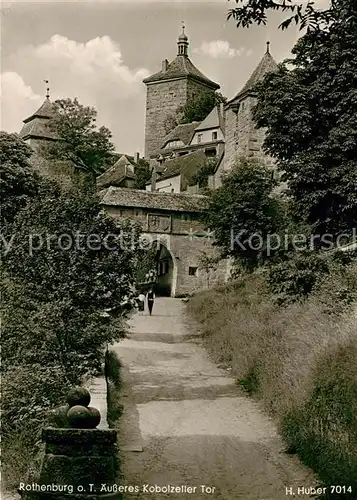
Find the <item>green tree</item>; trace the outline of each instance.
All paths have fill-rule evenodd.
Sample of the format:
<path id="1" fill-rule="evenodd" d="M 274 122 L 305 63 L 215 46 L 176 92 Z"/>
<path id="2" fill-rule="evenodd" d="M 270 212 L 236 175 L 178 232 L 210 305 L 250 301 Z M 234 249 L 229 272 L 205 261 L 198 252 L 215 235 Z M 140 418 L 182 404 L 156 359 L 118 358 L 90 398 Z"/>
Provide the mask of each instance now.
<path id="1" fill-rule="evenodd" d="M 272 196 L 272 191 L 276 183 L 273 179 L 270 171 L 253 160 L 241 159 L 235 166 L 227 176 L 223 178 L 221 187 L 211 192 L 209 204 L 205 214 L 205 220 L 207 227 L 214 231 L 215 237 L 215 244 L 219 246 L 223 256 L 231 256 L 238 260 L 248 269 L 254 268 L 266 253 L 267 234 L 277 232 L 283 224 L 283 214 L 282 203 L 279 199 Z"/>
<path id="2" fill-rule="evenodd" d="M 135 169 L 135 188 L 138 189 L 146 189 L 146 184 L 151 178 L 152 173 L 151 172 L 150 167 L 148 162 L 142 159 L 139 159 L 139 161 L 138 165 Z"/>
<path id="3" fill-rule="evenodd" d="M 225 103 L 227 101 L 225 97 L 220 93 L 212 91 L 208 91 L 198 95 L 193 98 L 189 99 L 185 105 L 178 108 L 177 113 L 181 116 L 180 121 L 181 124 L 190 123 L 194 121 L 202 121 L 212 110 L 215 106 L 221 103 Z"/>
<path id="4" fill-rule="evenodd" d="M 336 234 L 352 230 L 355 225 L 355 216 L 357 209 L 357 93 L 357 3 L 353 0 L 337 0 L 332 2 L 330 8 L 322 13 L 315 10 L 311 11 L 311 19 L 315 18 L 315 24 L 305 20 L 309 27 L 293 49 L 293 58 L 281 65 L 276 73 L 268 75 L 258 87 L 258 102 L 254 115 L 258 127 L 267 127 L 265 150 L 276 158 L 280 169 L 284 172 L 297 212 L 320 233 L 326 232 Z M 273 8 L 273 2 L 263 0 L 259 2 L 249 2 L 246 11 L 240 9 L 238 18 L 242 24 L 244 15 L 252 22 L 258 22 L 258 13 Z M 303 18 L 298 16 L 296 20 L 303 27 Z"/>
<path id="5" fill-rule="evenodd" d="M 84 309 L 89 312 L 118 306 L 125 296 L 131 296 L 130 288 L 134 281 L 134 272 L 133 263 L 139 243 L 140 228 L 122 218 L 119 225 L 102 211 L 97 198 L 88 194 L 72 194 L 35 200 L 18 215 L 15 225 L 16 236 L 12 249 L 4 258 L 4 263 L 11 275 L 19 277 L 26 283 L 31 284 L 31 296 L 37 300 L 45 302 L 61 300 L 69 300 L 71 307 Z"/>
<path id="6" fill-rule="evenodd" d="M 0 183 L 1 209 L 1 223 L 3 233 L 13 221 L 16 215 L 21 209 L 25 207 L 29 200 L 43 193 L 51 184 L 41 179 L 34 169 L 31 167 L 30 158 L 33 152 L 30 147 L 15 134 L 9 134 L 5 132 L 0 132 Z"/>
<path id="7" fill-rule="evenodd" d="M 54 102 L 54 112 L 53 116 L 49 122 L 49 128 L 59 140 L 49 143 L 44 149 L 44 153 L 49 159 L 67 161 L 71 163 L 78 169 L 88 174 L 94 179 L 96 175 L 101 173 L 112 163 L 112 154 L 114 147 L 111 141 L 112 135 L 108 128 L 102 126 L 98 128 L 96 123 L 97 111 L 92 107 L 87 107 L 80 104 L 77 99 L 62 99 Z"/>
<path id="8" fill-rule="evenodd" d="M 205 161 L 201 168 L 199 169 L 197 173 L 192 176 L 190 183 L 190 185 L 198 185 L 200 188 L 207 187 L 208 181 L 209 176 L 214 174 L 217 166 L 217 157 L 211 157 L 213 158 L 208 157 Z"/>
<path id="9" fill-rule="evenodd" d="M 324 29 L 329 25 L 333 16 L 333 8 L 336 2 L 331 1 L 331 8 L 327 9 L 316 9 L 314 0 L 298 3 L 293 0 L 235 0 L 237 4 L 243 4 L 245 5 L 229 10 L 228 19 L 234 19 L 237 23 L 237 27 L 248 27 L 253 24 L 266 25 L 267 21 L 267 11 L 274 11 L 287 12 L 292 15 L 283 21 L 279 27 L 283 29 L 287 28 L 294 22 L 300 26 L 300 29 L 308 28 L 309 29 Z"/>

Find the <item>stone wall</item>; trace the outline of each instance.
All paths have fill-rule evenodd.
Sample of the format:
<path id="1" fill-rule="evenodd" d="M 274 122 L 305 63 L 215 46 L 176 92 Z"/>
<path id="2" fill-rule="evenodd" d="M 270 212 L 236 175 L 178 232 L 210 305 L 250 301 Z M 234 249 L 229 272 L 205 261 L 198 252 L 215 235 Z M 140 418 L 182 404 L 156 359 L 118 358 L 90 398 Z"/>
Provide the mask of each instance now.
<path id="1" fill-rule="evenodd" d="M 63 191 L 68 191 L 85 185 L 89 180 L 84 173 L 79 171 L 64 161 L 54 161 L 45 159 L 40 153 L 35 150 L 30 159 L 30 164 L 39 174 L 47 179 L 57 182 Z"/>
<path id="2" fill-rule="evenodd" d="M 209 272 L 209 277 L 200 267 L 200 257 L 204 251 L 208 256 L 217 256 L 217 250 L 213 245 L 212 235 L 207 232 L 199 216 L 194 214 L 184 213 L 161 213 L 148 208 L 142 209 L 119 207 L 107 207 L 107 212 L 116 219 L 123 217 L 138 221 L 142 224 L 144 237 L 146 234 L 153 243 L 160 247 L 160 244 L 164 245 L 170 253 L 173 265 L 171 295 L 176 297 L 193 294 L 215 284 L 226 281 L 229 263 L 224 260 L 220 262 L 216 271 Z M 169 231 L 155 232 L 150 231 L 148 225 L 148 214 L 163 215 L 171 218 Z"/>
<path id="3" fill-rule="evenodd" d="M 188 100 L 201 93 L 212 90 L 209 86 L 189 78 L 184 78 L 166 81 L 160 81 L 153 83 L 147 84 L 146 116 L 145 139 L 145 157 L 148 158 L 157 154 L 157 153 L 163 145 L 164 139 L 168 132 L 165 128 L 165 121 L 168 116 L 175 115 L 178 107 L 185 105 Z"/>
<path id="4" fill-rule="evenodd" d="M 224 170 L 230 169 L 234 161 L 236 154 L 236 149 L 238 125 L 238 116 L 236 112 L 231 108 L 226 109 L 225 122 L 225 156 L 223 164 L 220 169 L 222 174 Z"/>
<path id="5" fill-rule="evenodd" d="M 262 145 L 265 139 L 266 129 L 262 128 L 256 129 L 252 116 L 252 110 L 256 103 L 256 97 L 248 95 L 240 101 L 239 108 L 236 113 L 231 107 L 226 111 L 226 144 L 224 170 L 230 170 L 239 157 L 253 157 L 261 160 L 263 164 L 269 167 L 273 167 L 274 163 L 273 159 L 264 153 Z"/>

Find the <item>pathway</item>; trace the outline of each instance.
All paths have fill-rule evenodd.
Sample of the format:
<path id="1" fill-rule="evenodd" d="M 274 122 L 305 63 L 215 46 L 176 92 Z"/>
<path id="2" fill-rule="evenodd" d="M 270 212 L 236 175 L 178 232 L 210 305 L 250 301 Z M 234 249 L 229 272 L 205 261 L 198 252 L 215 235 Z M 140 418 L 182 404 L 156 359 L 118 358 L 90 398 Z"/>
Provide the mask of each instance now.
<path id="1" fill-rule="evenodd" d="M 131 336 L 113 347 L 121 359 L 124 366 L 122 371 L 124 386 L 123 402 L 124 406 L 120 435 L 123 484 L 140 491 L 125 494 L 124 498 L 130 500 L 148 498 L 156 500 L 164 498 L 240 500 L 285 500 L 290 497 L 290 488 L 301 499 L 312 498 L 298 493 L 298 487 L 311 487 L 315 484 L 312 472 L 303 467 L 295 456 L 286 455 L 273 422 L 263 413 L 258 404 L 241 393 L 237 387 L 234 379 L 210 360 L 198 337 L 190 336 L 184 323 L 185 306 L 180 299 L 160 298 L 155 301 L 153 316 L 137 314 L 131 319 Z"/>

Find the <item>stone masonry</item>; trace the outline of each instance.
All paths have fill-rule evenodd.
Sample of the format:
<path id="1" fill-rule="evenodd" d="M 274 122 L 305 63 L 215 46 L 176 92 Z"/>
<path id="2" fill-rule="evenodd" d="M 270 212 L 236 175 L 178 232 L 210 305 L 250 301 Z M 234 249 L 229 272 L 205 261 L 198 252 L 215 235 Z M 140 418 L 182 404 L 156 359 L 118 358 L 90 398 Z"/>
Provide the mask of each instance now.
<path id="1" fill-rule="evenodd" d="M 144 80 L 147 87 L 146 118 L 145 141 L 145 158 L 154 157 L 162 147 L 164 139 L 169 131 L 165 126 L 166 119 L 170 116 L 175 116 L 179 107 L 184 105 L 191 99 L 204 92 L 217 90 L 220 86 L 213 82 L 203 75 L 193 64 L 189 58 L 187 52 L 189 43 L 186 35 L 183 32 L 178 41 L 178 54 L 171 64 L 165 59 L 162 64 L 162 70 Z"/>
<path id="2" fill-rule="evenodd" d="M 167 249 L 172 259 L 171 296 L 178 297 L 193 294 L 214 284 L 223 283 L 228 276 L 230 269 L 229 261 L 222 260 L 218 263 L 217 268 L 208 273 L 202 268 L 201 261 L 202 251 L 209 257 L 217 256 L 217 249 L 212 245 L 213 236 L 205 227 L 200 215 L 206 200 L 204 196 L 172 193 L 159 193 L 111 187 L 102 197 L 101 204 L 108 214 L 119 222 L 121 218 L 127 218 L 140 223 L 143 231 L 143 238 L 147 237 L 159 249 L 161 245 Z"/>

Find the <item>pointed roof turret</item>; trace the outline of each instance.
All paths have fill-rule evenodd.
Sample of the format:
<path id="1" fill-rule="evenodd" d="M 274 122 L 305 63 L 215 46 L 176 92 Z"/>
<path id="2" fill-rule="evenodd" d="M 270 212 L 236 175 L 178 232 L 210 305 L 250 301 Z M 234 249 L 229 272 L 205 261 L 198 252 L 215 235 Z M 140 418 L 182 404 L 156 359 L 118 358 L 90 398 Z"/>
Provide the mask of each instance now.
<path id="1" fill-rule="evenodd" d="M 23 140 L 32 139 L 56 139 L 55 135 L 48 129 L 48 121 L 52 118 L 53 114 L 53 106 L 51 102 L 47 96 L 45 100 L 37 111 L 27 118 L 23 120 L 24 124 L 21 131 L 19 135 Z"/>
<path id="2" fill-rule="evenodd" d="M 146 84 L 156 83 L 155 82 L 188 77 L 205 83 L 215 90 L 219 89 L 220 85 L 212 81 L 197 69 L 191 61 L 188 55 L 188 50 L 189 44 L 187 35 L 185 33 L 185 26 L 183 26 L 183 31 L 178 40 L 178 53 L 175 59 L 170 63 L 165 60 L 161 71 L 150 76 L 142 81 Z"/>
<path id="3" fill-rule="evenodd" d="M 227 104 L 230 104 L 240 99 L 245 96 L 248 92 L 252 90 L 255 85 L 264 78 L 267 73 L 275 71 L 278 67 L 275 59 L 271 56 L 270 51 L 270 42 L 267 42 L 267 48 L 265 53 L 263 57 L 254 71 L 244 86 L 232 100 Z"/>

